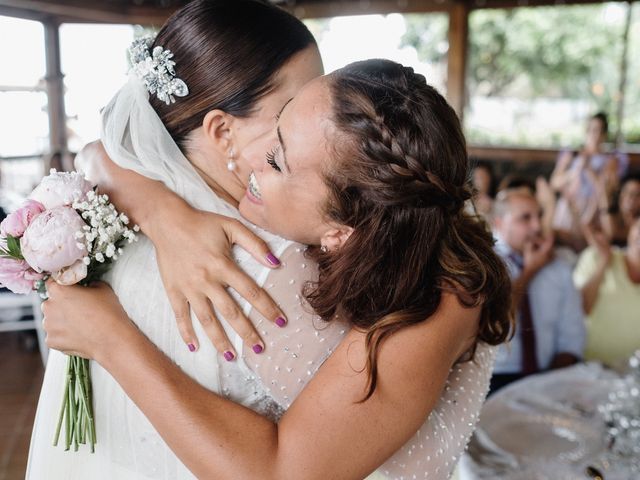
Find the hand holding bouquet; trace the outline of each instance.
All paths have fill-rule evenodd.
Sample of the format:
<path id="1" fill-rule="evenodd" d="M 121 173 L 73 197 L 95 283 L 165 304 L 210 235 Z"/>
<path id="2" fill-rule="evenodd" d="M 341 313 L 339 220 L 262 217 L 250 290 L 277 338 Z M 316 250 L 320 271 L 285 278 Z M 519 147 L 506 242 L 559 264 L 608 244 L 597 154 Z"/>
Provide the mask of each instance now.
<path id="1" fill-rule="evenodd" d="M 106 195 L 99 195 L 81 173 L 59 173 L 53 170 L 35 189 L 22 207 L 8 216 L 0 225 L 0 286 L 4 286 L 16 293 L 26 294 L 35 289 L 45 298 L 46 294 L 44 281 L 50 278 L 63 285 L 81 284 L 86 285 L 99 279 L 122 252 L 123 244 L 134 242 L 139 227 L 128 228 L 129 220 L 124 214 L 118 213 Z M 63 400 L 54 441 L 57 446 L 63 422 L 65 426 L 65 443 L 67 451 L 73 443 L 76 451 L 79 444 L 88 442 L 93 453 L 96 440 L 91 391 L 89 361 L 78 357 L 70 356 Z"/>

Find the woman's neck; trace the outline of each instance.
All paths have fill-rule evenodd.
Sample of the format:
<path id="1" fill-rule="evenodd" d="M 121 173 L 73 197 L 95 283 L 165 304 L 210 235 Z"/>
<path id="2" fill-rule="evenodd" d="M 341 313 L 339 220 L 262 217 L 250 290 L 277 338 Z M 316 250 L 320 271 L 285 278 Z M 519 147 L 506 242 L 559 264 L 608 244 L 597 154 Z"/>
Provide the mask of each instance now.
<path id="1" fill-rule="evenodd" d="M 199 169 L 198 165 L 192 162 L 192 164 L 197 172 L 213 192 L 221 199 L 225 201 L 234 207 L 237 208 L 239 204 L 239 199 L 236 199 L 228 190 L 223 187 L 224 181 L 223 179 L 216 179 L 216 176 L 212 176 L 208 174 L 200 168 Z"/>
<path id="2" fill-rule="evenodd" d="M 237 208 L 240 200 L 244 194 L 245 188 L 234 173 L 227 169 L 225 159 L 220 158 L 208 149 L 201 148 L 199 142 L 194 142 L 190 147 L 186 156 L 199 175 L 217 196 L 231 205 Z"/>
<path id="3" fill-rule="evenodd" d="M 602 149 L 602 144 L 600 143 L 596 144 L 588 143 L 586 144 L 585 144 L 582 151 L 585 155 L 589 156 L 601 154 L 603 150 Z"/>

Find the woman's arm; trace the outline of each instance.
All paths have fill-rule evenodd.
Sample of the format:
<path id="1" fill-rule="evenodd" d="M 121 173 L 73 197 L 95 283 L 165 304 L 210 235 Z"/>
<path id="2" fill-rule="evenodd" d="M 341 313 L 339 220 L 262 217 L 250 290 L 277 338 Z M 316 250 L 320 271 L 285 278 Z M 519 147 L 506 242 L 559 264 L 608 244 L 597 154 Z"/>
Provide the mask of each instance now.
<path id="1" fill-rule="evenodd" d="M 612 259 L 612 252 L 608 237 L 604 233 L 595 231 L 591 226 L 583 226 L 585 236 L 589 243 L 596 250 L 596 267 L 591 275 L 581 288 L 582 301 L 585 314 L 590 314 L 597 302 L 599 290 Z"/>
<path id="2" fill-rule="evenodd" d="M 599 289 L 605 275 L 608 265 L 607 260 L 602 260 L 598 262 L 597 269 L 595 270 L 593 275 L 584 286 L 581 290 L 583 303 L 583 307 L 585 314 L 589 315 L 597 302 Z"/>
<path id="3" fill-rule="evenodd" d="M 545 236 L 549 236 L 553 235 L 553 221 L 556 209 L 556 195 L 545 178 L 541 176 L 536 178 L 536 198 L 541 206 L 543 211 L 542 222 L 543 233 Z"/>
<path id="4" fill-rule="evenodd" d="M 573 157 L 573 153 L 570 151 L 564 151 L 559 156 L 553 171 L 550 177 L 550 184 L 554 191 L 561 192 L 573 178 L 570 168 Z"/>
<path id="5" fill-rule="evenodd" d="M 349 333 L 277 425 L 247 409 L 222 398 L 202 388 L 185 375 L 129 322 L 110 289 L 104 286 L 93 288 L 52 286 L 50 299 L 44 304 L 48 342 L 51 347 L 95 357 L 116 379 L 149 419 L 171 448 L 198 478 L 237 479 L 251 478 L 282 479 L 361 479 L 373 470 L 409 439 L 423 423 L 438 400 L 452 364 L 469 346 L 475 335 L 479 310 L 462 308 L 455 297 L 445 294 L 438 310 L 428 321 L 401 330 L 386 341 L 379 352 L 379 387 L 368 401 L 360 403 L 366 391 L 364 334 L 354 331 Z M 100 320 L 83 322 L 87 318 Z"/>
<path id="6" fill-rule="evenodd" d="M 270 252 L 266 243 L 235 219 L 193 209 L 180 197 L 158 182 L 118 166 L 110 160 L 100 142 L 95 142 L 85 147 L 77 156 L 76 166 L 93 182 L 99 185 L 100 191 L 107 194 L 115 205 L 135 222 L 152 241 L 157 251 L 158 262 L 164 285 L 176 317 L 180 333 L 185 343 L 194 349 L 198 349 L 198 340 L 192 326 L 189 312 L 192 308 L 218 352 L 230 351 L 238 355 L 227 337 L 212 308 L 213 303 L 250 347 L 257 345 L 265 346 L 253 325 L 245 316 L 226 290 L 227 286 L 231 287 L 247 300 L 266 318 L 283 326 L 286 322 L 285 316 L 269 295 L 238 267 L 231 256 L 233 243 L 242 246 L 264 265 L 272 268 L 279 265 L 279 261 Z"/>

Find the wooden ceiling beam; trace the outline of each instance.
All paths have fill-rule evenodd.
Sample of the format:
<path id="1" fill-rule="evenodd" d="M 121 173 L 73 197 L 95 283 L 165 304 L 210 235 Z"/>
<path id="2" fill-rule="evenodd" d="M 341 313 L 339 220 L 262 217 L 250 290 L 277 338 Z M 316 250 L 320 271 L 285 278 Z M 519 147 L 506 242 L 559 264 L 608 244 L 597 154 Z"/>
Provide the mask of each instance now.
<path id="1" fill-rule="evenodd" d="M 564 6 L 590 4 L 598 4 L 605 3 L 604 0 L 469 0 L 468 2 L 471 10 L 483 9 L 505 9 L 527 7 Z M 630 0 L 634 2 L 638 0 Z M 620 1 L 627 1 L 625 0 L 617 0 Z"/>
<path id="2" fill-rule="evenodd" d="M 470 10 L 490 8 L 508 8 L 602 3 L 603 0 L 325 0 L 306 0 L 286 1 L 275 2 L 301 18 L 323 18 L 337 16 L 369 14 L 448 12 L 457 4 L 467 5 Z M 163 8 L 150 6 L 136 6 L 131 2 L 123 3 L 119 6 L 115 3 L 91 0 L 63 0 L 54 2 L 50 0 L 0 0 L 0 15 L 4 15 L 36 20 L 54 17 L 60 22 L 117 23 L 152 25 L 161 25 L 178 7 Z"/>
<path id="3" fill-rule="evenodd" d="M 45 14 L 41 12 L 22 9 L 3 5 L 1 0 L 0 1 L 0 16 L 5 16 L 25 19 L 27 20 L 44 21 L 49 17 Z"/>
<path id="4" fill-rule="evenodd" d="M 67 0 L 60 2 L 52 2 L 44 0 L 0 0 L 0 7 L 7 7 L 29 12 L 39 13 L 50 17 L 65 16 L 76 18 L 85 18 L 90 19 L 102 14 L 106 18 L 122 18 L 122 10 L 104 4 L 107 2 L 90 2 L 75 0 Z"/>
<path id="5" fill-rule="evenodd" d="M 117 23 L 151 25 L 161 26 L 173 12 L 177 8 L 166 8 L 131 6 L 117 7 L 104 2 L 93 2 L 78 0 L 67 0 L 60 2 L 52 2 L 45 0 L 0 0 L 0 14 L 42 21 L 47 18 L 55 18 L 60 23 L 68 22 L 77 23 Z"/>
<path id="6" fill-rule="evenodd" d="M 305 2 L 299 1 L 292 5 L 284 3 L 279 5 L 301 18 L 322 18 L 340 16 L 374 14 L 407 13 L 447 12 L 455 2 L 451 0 L 353 0 L 349 1 L 331 0 L 327 1 L 321 1 Z"/>

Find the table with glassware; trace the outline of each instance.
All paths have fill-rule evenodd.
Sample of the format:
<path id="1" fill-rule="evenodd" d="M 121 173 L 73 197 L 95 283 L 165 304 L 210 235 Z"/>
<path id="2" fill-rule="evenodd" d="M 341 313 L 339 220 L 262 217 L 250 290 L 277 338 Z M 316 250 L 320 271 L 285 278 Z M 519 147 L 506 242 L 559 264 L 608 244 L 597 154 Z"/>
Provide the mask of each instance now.
<path id="1" fill-rule="evenodd" d="M 491 396 L 483 407 L 477 429 L 460 464 L 460 480 L 500 479 L 509 480 L 582 480 L 591 479 L 612 480 L 640 480 L 640 351 L 629 359 L 629 366 L 622 372 L 611 371 L 596 363 L 580 364 L 569 368 L 531 376 L 509 385 Z"/>

